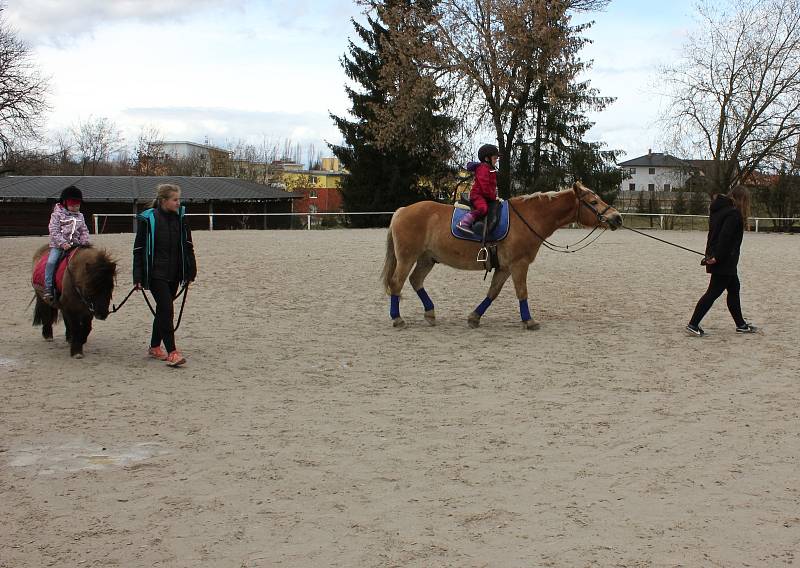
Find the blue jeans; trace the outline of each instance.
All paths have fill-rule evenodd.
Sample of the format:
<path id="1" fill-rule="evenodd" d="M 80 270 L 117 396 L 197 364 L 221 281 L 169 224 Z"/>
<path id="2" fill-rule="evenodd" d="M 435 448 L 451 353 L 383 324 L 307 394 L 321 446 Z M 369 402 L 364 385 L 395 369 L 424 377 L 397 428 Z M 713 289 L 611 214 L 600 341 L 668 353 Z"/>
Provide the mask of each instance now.
<path id="1" fill-rule="evenodd" d="M 52 247 L 49 250 L 49 254 L 45 270 L 45 288 L 47 292 L 54 293 L 54 275 L 59 261 L 62 257 L 64 252 L 62 248 Z"/>

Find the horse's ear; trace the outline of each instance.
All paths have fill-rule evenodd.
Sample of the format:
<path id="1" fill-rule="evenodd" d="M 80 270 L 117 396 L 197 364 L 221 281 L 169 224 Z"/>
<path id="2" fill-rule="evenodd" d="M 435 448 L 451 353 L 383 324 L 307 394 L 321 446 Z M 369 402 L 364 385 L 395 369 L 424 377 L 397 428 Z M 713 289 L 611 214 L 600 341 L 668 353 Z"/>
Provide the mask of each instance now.
<path id="1" fill-rule="evenodd" d="M 580 181 L 576 181 L 573 185 L 573 189 L 576 196 L 580 198 L 586 189 Z"/>

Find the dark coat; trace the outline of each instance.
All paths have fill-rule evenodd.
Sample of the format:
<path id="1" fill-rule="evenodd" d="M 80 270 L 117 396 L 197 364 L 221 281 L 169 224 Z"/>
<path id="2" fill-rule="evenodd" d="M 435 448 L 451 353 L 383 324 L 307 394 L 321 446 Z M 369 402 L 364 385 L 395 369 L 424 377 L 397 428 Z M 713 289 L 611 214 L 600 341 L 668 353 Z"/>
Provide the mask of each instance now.
<path id="1" fill-rule="evenodd" d="M 193 281 L 196 276 L 196 263 L 191 233 L 184 216 L 185 209 L 182 205 L 177 214 L 171 214 L 158 209 L 147 209 L 137 216 L 137 230 L 133 252 L 133 283 L 141 283 L 144 288 L 149 289 L 152 278 L 182 283 Z"/>
<path id="2" fill-rule="evenodd" d="M 736 275 L 744 229 L 744 222 L 741 214 L 730 198 L 724 195 L 718 195 L 710 206 L 709 232 L 706 249 L 706 257 L 716 259 L 717 263 L 705 266 L 709 274 L 729 275 Z"/>

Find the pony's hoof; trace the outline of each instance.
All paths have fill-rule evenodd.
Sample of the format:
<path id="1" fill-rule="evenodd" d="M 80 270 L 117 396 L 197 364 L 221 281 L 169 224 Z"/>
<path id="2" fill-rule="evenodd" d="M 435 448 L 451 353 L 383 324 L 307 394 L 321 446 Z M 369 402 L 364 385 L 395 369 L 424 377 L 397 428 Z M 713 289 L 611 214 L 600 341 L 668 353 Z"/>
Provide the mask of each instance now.
<path id="1" fill-rule="evenodd" d="M 400 317 L 393 319 L 393 327 L 399 329 L 404 328 L 406 324 L 404 320 Z"/>
<path id="2" fill-rule="evenodd" d="M 84 356 L 84 354 L 80 352 L 72 355 L 73 358 L 76 359 L 82 359 Z"/>
<path id="3" fill-rule="evenodd" d="M 529 330 L 534 331 L 532 330 L 537 330 L 541 327 L 539 323 L 534 321 L 535 320 L 527 320 L 522 322 L 522 325 L 523 329 Z"/>
<path id="4" fill-rule="evenodd" d="M 44 336 L 43 339 L 47 342 L 52 342 L 54 341 L 53 336 Z"/>
<path id="5" fill-rule="evenodd" d="M 468 323 L 469 327 L 474 329 L 479 327 L 480 325 L 480 316 L 477 314 L 473 312 L 468 318 Z"/>
<path id="6" fill-rule="evenodd" d="M 430 310 L 425 312 L 424 317 L 425 317 L 425 321 L 431 326 L 435 326 L 436 324 L 435 314 L 435 310 Z"/>

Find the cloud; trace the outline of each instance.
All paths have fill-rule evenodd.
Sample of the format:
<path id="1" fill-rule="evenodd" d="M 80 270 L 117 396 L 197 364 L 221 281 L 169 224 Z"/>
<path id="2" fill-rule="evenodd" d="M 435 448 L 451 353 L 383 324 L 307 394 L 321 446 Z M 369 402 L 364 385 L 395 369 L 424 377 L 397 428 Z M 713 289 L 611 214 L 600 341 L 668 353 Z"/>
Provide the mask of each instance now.
<path id="1" fill-rule="evenodd" d="M 305 145 L 312 144 L 323 150 L 326 142 L 338 143 L 342 137 L 327 114 L 319 112 L 291 113 L 283 112 L 265 112 L 223 108 L 183 107 L 154 107 L 150 108 L 130 108 L 123 111 L 121 116 L 130 127 L 155 126 L 165 139 L 206 142 L 222 147 L 240 140 L 256 145 L 266 138 L 272 140 L 291 140 Z M 135 137 L 136 133 L 131 131 L 129 138 Z"/>

